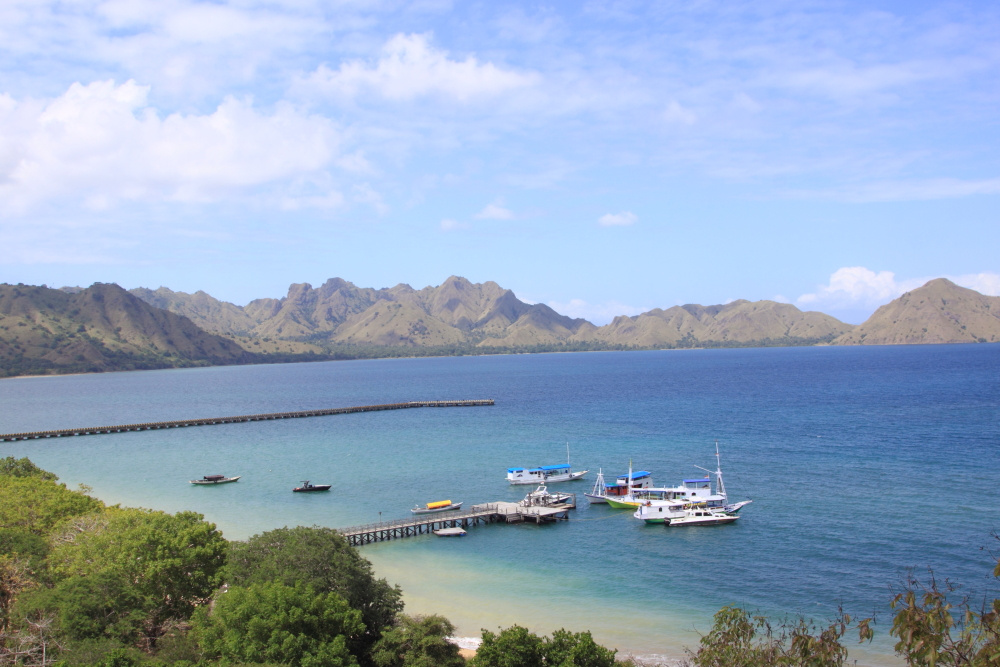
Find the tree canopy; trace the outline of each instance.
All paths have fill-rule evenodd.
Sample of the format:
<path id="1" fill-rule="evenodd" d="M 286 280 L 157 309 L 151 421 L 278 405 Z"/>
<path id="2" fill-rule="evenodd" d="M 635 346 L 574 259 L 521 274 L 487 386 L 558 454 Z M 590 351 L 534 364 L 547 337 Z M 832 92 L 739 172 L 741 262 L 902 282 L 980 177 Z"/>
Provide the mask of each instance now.
<path id="1" fill-rule="evenodd" d="M 496 633 L 482 630 L 482 643 L 471 663 L 472 667 L 613 667 L 617 664 L 615 659 L 616 651 L 596 644 L 589 632 L 574 633 L 564 630 L 555 631 L 552 637 L 540 637 L 520 626 L 515 625 Z"/>
<path id="2" fill-rule="evenodd" d="M 24 457 L 20 459 L 16 459 L 12 456 L 8 456 L 0 460 L 0 476 L 21 477 L 33 477 L 47 481 L 58 481 L 58 477 L 54 473 L 41 469 L 28 458 Z"/>
<path id="3" fill-rule="evenodd" d="M 276 582 L 268 582 L 244 587 L 232 587 L 219 595 L 212 610 L 202 606 L 193 617 L 194 630 L 204 651 L 209 656 L 236 662 L 257 663 L 279 663 L 293 667 L 346 667 L 358 664 L 348 648 L 348 639 L 365 631 L 360 612 L 351 608 L 343 598 L 334 593 L 316 593 L 312 587 L 299 583 L 293 587 Z"/>
<path id="4" fill-rule="evenodd" d="M 458 647 L 445 639 L 454 634 L 455 628 L 446 618 L 437 615 L 412 617 L 401 615 L 393 627 L 383 630 L 382 637 L 371 650 L 372 660 L 377 667 L 462 667 L 466 661 L 460 656 Z"/>
<path id="5" fill-rule="evenodd" d="M 65 486 L 42 476 L 25 476 L 4 474 L 0 476 L 0 529 L 19 529 L 39 535 L 46 535 L 58 524 L 67 518 L 87 514 L 103 508 L 103 503 L 80 492 L 68 490 Z"/>

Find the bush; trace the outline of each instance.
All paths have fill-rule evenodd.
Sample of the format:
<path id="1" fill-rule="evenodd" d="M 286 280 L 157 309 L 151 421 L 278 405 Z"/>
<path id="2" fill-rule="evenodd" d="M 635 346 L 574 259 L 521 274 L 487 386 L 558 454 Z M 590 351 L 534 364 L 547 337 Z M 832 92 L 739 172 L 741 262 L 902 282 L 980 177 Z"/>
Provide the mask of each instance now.
<path id="1" fill-rule="evenodd" d="M 374 646 L 371 652 L 372 662 L 378 667 L 463 667 L 466 661 L 460 656 L 458 647 L 445 639 L 455 633 L 455 627 L 444 617 L 433 615 L 425 617 L 401 616 L 394 627 L 383 630 L 382 637 Z"/>
<path id="2" fill-rule="evenodd" d="M 616 651 L 600 646 L 593 641 L 590 632 L 574 633 L 564 630 L 554 632 L 552 638 L 538 636 L 522 627 L 515 625 L 496 634 L 483 629 L 482 643 L 472 663 L 472 667 L 613 667 L 617 664 L 615 658 Z"/>

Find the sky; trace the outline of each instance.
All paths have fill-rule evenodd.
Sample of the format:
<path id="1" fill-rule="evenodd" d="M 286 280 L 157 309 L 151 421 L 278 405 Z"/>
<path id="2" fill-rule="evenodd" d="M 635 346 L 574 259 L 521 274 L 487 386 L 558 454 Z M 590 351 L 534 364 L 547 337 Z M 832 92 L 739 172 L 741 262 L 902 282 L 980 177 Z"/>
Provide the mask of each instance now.
<path id="1" fill-rule="evenodd" d="M 106 282 L 209 294 L 238 304 L 285 294 L 290 284 L 340 277 L 366 287 L 438 285 L 451 274 L 510 288 L 522 299 L 596 322 L 680 304 L 774 299 L 860 323 L 878 306 L 941 275 L 986 294 L 1000 295 L 1000 9 L 996 2 L 710 0 L 534 3 L 142 0 L 6 0 L 0 4 L 0 282 L 63 286 Z"/>

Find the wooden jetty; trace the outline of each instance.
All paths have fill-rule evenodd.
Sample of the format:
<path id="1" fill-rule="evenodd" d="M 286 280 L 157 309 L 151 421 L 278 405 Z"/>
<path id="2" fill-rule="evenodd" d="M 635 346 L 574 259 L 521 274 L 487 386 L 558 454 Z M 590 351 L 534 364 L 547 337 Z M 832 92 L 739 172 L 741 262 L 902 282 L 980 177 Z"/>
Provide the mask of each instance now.
<path id="1" fill-rule="evenodd" d="M 468 528 L 482 524 L 497 523 L 510 524 L 528 522 L 539 524 L 569 519 L 568 511 L 576 508 L 576 494 L 566 494 L 571 497 L 563 502 L 547 505 L 524 506 L 518 503 L 500 501 L 473 506 L 469 511 L 453 513 L 447 516 L 437 515 L 422 515 L 418 517 L 387 521 L 346 528 L 338 530 L 352 546 L 356 546 L 426 534 L 445 528 Z"/>
<path id="2" fill-rule="evenodd" d="M 0 434 L 0 441 L 11 441 L 58 437 L 90 435 L 185 427 L 298 418 L 424 407 L 470 407 L 494 405 L 494 399 L 474 399 L 472 400 L 451 400 L 421 401 L 313 410 L 198 419 L 80 428 L 63 429 L 22 433 Z"/>

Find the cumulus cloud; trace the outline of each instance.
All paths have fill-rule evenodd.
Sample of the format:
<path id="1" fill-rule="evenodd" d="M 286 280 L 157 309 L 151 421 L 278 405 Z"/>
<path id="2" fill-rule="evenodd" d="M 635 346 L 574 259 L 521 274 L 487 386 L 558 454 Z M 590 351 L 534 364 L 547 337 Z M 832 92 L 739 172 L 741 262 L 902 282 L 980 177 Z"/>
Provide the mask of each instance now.
<path id="1" fill-rule="evenodd" d="M 559 313 L 574 318 L 583 318 L 599 326 L 609 323 L 616 317 L 622 315 L 634 316 L 652 309 L 627 305 L 613 300 L 597 304 L 593 304 L 581 299 L 572 299 L 568 302 L 564 303 L 553 301 L 548 302 L 548 305 Z"/>
<path id="2" fill-rule="evenodd" d="M 464 229 L 468 229 L 471 225 L 452 219 L 443 219 L 440 224 L 440 229 L 443 231 L 452 231 Z"/>
<path id="3" fill-rule="evenodd" d="M 73 198 L 98 211 L 123 200 L 146 201 L 212 202 L 248 188 L 294 179 L 322 169 L 335 157 L 339 142 L 338 131 L 328 119 L 302 114 L 289 104 L 279 104 L 270 115 L 257 111 L 249 101 L 228 97 L 211 114 L 175 114 L 162 117 L 146 102 L 149 88 L 131 81 L 118 85 L 109 80 L 85 84 L 75 83 L 62 95 L 46 103 L 18 102 L 7 96 L 0 98 L 0 204 L 9 210 L 24 210 L 41 201 Z M 339 203 L 339 195 L 328 191 L 308 193 L 322 206 Z"/>
<path id="4" fill-rule="evenodd" d="M 397 34 L 384 45 L 380 58 L 373 64 L 357 60 L 346 62 L 334 70 L 324 65 L 319 66 L 304 82 L 306 86 L 329 94 L 351 98 L 363 92 L 372 92 L 389 100 L 404 101 L 427 95 L 436 94 L 462 101 L 496 96 L 516 89 L 534 85 L 540 81 L 539 75 L 533 72 L 523 73 L 501 68 L 489 62 L 481 63 L 472 55 L 462 60 L 450 59 L 447 51 L 433 48 L 427 35 L 419 34 Z"/>
<path id="5" fill-rule="evenodd" d="M 895 274 L 889 271 L 874 272 L 864 267 L 843 267 L 832 273 L 828 284 L 818 286 L 817 292 L 801 295 L 795 303 L 801 308 L 818 309 L 873 309 L 897 298 L 906 292 L 918 288 L 934 277 L 926 277 L 902 280 L 897 280 Z M 984 273 L 953 276 L 942 276 L 961 286 L 970 288 L 985 294 L 995 296 L 1000 295 L 1000 274 L 985 272 Z"/>
<path id="6" fill-rule="evenodd" d="M 514 213 L 509 209 L 503 206 L 503 200 L 501 199 L 489 204 L 482 210 L 474 216 L 477 219 L 510 220 L 515 217 Z"/>
<path id="7" fill-rule="evenodd" d="M 627 211 L 616 214 L 605 214 L 598 219 L 598 223 L 602 226 L 629 226 L 634 224 L 638 219 L 636 215 L 630 212 Z"/>

